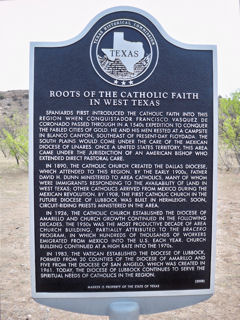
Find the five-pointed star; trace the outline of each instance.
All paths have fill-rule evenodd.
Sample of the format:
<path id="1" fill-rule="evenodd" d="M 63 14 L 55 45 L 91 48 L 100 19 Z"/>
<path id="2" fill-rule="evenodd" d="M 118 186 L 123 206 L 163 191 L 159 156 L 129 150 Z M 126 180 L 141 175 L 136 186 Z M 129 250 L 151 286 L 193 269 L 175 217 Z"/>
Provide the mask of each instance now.
<path id="1" fill-rule="evenodd" d="M 131 81 L 130 79 L 129 84 L 132 85 L 133 83 L 132 79 Z"/>
<path id="2" fill-rule="evenodd" d="M 117 84 L 118 84 L 118 80 L 115 80 L 114 83 Z"/>
<path id="3" fill-rule="evenodd" d="M 124 81 L 122 81 L 122 85 L 125 85 L 127 83 Z"/>

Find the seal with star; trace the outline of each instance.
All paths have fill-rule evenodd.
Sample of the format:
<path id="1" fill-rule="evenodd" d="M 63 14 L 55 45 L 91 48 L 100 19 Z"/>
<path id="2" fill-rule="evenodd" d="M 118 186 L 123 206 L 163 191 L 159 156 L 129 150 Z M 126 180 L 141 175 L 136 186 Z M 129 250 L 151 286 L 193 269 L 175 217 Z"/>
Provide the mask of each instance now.
<path id="1" fill-rule="evenodd" d="M 105 24 L 96 32 L 92 40 L 90 48 L 90 57 L 92 65 L 97 74 L 105 81 L 115 86 L 122 87 L 129 87 L 137 85 L 149 78 L 153 72 L 158 62 L 158 46 L 154 36 L 150 30 L 146 26 L 139 22 L 129 19 L 116 19 Z"/>

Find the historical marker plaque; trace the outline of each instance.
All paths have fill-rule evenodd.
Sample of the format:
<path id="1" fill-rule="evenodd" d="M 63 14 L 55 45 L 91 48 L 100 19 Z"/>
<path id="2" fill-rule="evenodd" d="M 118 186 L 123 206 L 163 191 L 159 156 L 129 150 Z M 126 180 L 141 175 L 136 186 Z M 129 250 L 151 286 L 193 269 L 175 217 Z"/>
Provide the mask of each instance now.
<path id="1" fill-rule="evenodd" d="M 121 8 L 107 11 L 99 17 L 78 38 L 62 43 L 32 43 L 31 50 L 32 67 L 31 80 L 31 178 L 32 194 L 31 198 L 32 232 L 32 272 L 33 294 L 35 298 L 124 297 L 140 297 L 194 296 L 196 302 L 213 293 L 215 230 L 216 120 L 216 91 L 215 76 L 216 50 L 214 46 L 202 46 L 184 45 L 169 38 L 153 18 L 136 9 Z M 143 306 L 143 312 L 154 312 L 158 308 L 148 309 Z M 175 306 L 181 305 L 177 301 L 175 297 Z"/>

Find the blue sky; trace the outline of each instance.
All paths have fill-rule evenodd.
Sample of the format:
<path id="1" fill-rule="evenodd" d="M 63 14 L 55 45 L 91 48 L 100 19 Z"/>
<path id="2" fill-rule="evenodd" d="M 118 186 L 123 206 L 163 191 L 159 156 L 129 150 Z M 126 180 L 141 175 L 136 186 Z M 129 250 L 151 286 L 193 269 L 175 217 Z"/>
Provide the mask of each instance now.
<path id="1" fill-rule="evenodd" d="M 169 35 L 171 37 L 181 42 L 191 44 L 216 44 L 218 48 L 218 93 L 225 96 L 240 88 L 240 25 L 239 0 L 101 0 L 89 0 L 85 1 L 79 0 L 18 0 L 0 1 L 0 91 L 16 89 L 28 89 L 29 85 L 29 41 L 61 41 L 73 38 L 83 30 L 90 20 L 100 12 L 108 8 L 121 5 L 125 5 L 137 7 L 146 11 L 155 17 Z"/>

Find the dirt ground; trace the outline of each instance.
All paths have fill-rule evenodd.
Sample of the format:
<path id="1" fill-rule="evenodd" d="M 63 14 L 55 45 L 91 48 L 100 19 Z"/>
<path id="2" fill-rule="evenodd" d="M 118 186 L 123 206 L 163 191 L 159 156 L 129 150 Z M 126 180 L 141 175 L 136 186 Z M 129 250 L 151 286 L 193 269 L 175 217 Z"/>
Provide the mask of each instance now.
<path id="1" fill-rule="evenodd" d="M 22 168 L 17 168 L 13 160 L 6 160 L 0 157 L 0 196 L 1 250 L 1 320 L 57 320 L 61 319 L 76 320 L 99 320 L 108 319 L 107 317 L 76 314 L 53 309 L 40 305 L 33 301 L 30 290 L 29 223 L 28 178 L 27 171 Z M 217 234 L 217 258 L 215 295 L 207 301 L 193 306 L 159 314 L 141 316 L 140 320 L 162 320 L 182 319 L 191 320 L 214 319 L 235 320 L 240 319 L 240 252 L 240 234 L 239 230 L 240 222 L 240 174 L 219 172 L 218 181 L 218 211 Z"/>

